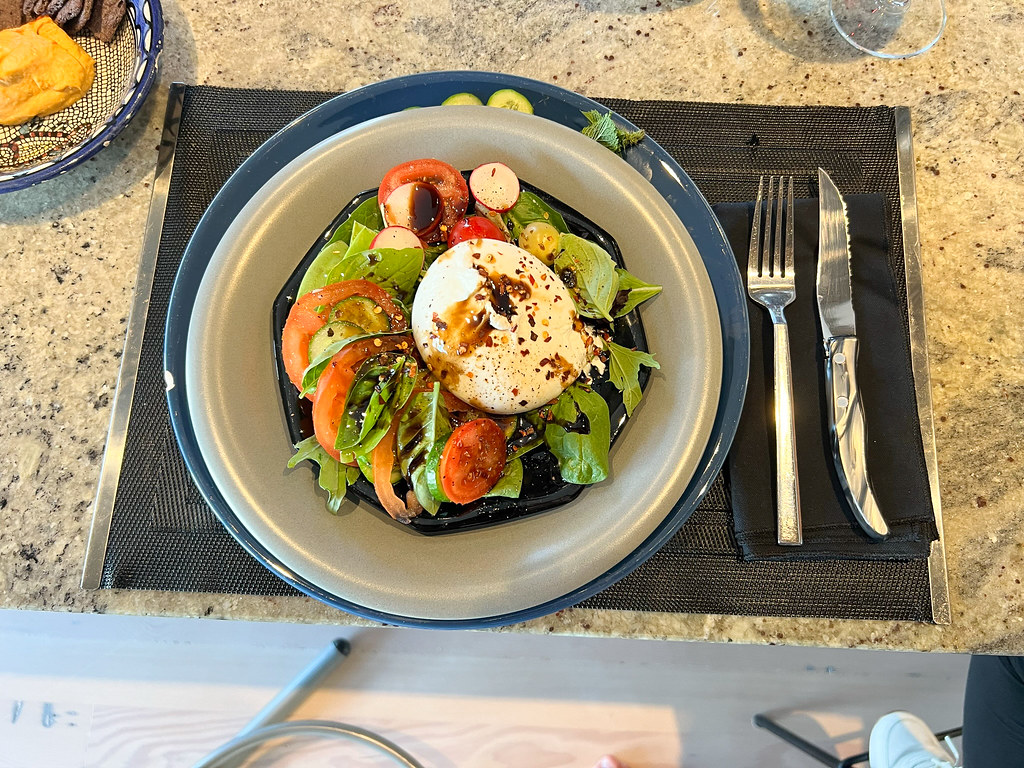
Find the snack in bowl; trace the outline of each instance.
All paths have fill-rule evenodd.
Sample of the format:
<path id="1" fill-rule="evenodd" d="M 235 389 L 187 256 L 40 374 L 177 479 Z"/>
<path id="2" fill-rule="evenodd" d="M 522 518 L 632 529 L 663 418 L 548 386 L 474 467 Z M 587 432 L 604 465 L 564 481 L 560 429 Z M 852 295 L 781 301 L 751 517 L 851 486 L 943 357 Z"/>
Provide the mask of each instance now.
<path id="1" fill-rule="evenodd" d="M 50 115 L 80 100 L 92 85 L 95 74 L 94 59 L 48 17 L 42 17 L 20 27 L 0 31 L 0 125 L 18 125 L 36 117 Z"/>
<path id="2" fill-rule="evenodd" d="M 596 242 L 574 232 L 560 212 L 521 184 L 512 169 L 500 163 L 485 163 L 466 175 L 441 160 L 423 159 L 400 164 L 386 174 L 376 194 L 355 206 L 305 267 L 281 332 L 281 367 L 292 387 L 312 402 L 313 435 L 298 441 L 290 467 L 308 458 L 319 465 L 319 483 L 328 493 L 328 508 L 337 511 L 349 485 L 363 478 L 373 486 L 377 503 L 394 519 L 407 523 L 423 514 L 442 517 L 489 498 L 518 499 L 524 486 L 524 461 L 546 453 L 558 482 L 578 486 L 606 480 L 612 435 L 608 391 L 631 416 L 641 397 L 641 367 L 660 367 L 648 352 L 615 342 L 616 324 L 661 290 L 633 276 Z"/>

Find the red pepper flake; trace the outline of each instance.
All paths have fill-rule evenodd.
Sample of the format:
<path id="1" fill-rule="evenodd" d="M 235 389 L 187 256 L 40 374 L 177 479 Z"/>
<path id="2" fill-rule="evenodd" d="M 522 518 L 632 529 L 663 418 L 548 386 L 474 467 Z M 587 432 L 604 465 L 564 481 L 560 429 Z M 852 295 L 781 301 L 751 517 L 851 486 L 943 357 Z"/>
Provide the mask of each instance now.
<path id="1" fill-rule="evenodd" d="M 520 353 L 524 357 L 529 355 L 529 350 L 521 350 Z"/>
<path id="2" fill-rule="evenodd" d="M 538 335 L 533 331 L 530 332 L 530 337 L 531 341 L 535 341 L 538 339 Z"/>
<path id="3" fill-rule="evenodd" d="M 512 393 L 515 397 L 516 396 L 520 393 L 519 392 L 518 388 L 514 387 L 512 389 Z"/>
<path id="4" fill-rule="evenodd" d="M 536 281 L 533 275 L 534 274 L 529 274 L 528 276 L 529 282 L 530 280 L 531 285 L 536 286 Z"/>

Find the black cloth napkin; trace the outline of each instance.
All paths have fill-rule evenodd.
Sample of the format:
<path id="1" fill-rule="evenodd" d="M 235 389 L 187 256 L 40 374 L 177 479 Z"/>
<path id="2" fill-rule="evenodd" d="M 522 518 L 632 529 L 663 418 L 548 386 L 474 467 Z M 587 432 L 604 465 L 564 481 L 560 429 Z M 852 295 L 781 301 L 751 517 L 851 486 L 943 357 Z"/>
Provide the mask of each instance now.
<path id="1" fill-rule="evenodd" d="M 728 463 L 736 538 L 745 560 L 884 559 L 924 558 L 937 535 L 919 426 L 905 310 L 901 307 L 889 263 L 883 198 L 876 195 L 849 195 L 846 200 L 848 207 L 853 295 L 860 346 L 857 369 L 867 420 L 869 478 L 891 533 L 887 540 L 877 543 L 864 534 L 850 512 L 835 471 L 828 431 L 823 348 L 818 319 L 815 286 L 818 243 L 818 200 L 797 200 L 794 204 L 796 299 L 785 311 L 789 325 L 795 401 L 797 454 L 804 537 L 803 546 L 783 547 L 776 543 L 775 441 L 773 423 L 773 330 L 767 311 L 753 302 L 748 305 L 751 335 L 750 373 L 747 395 Z M 754 203 L 720 204 L 715 209 L 745 275 Z"/>

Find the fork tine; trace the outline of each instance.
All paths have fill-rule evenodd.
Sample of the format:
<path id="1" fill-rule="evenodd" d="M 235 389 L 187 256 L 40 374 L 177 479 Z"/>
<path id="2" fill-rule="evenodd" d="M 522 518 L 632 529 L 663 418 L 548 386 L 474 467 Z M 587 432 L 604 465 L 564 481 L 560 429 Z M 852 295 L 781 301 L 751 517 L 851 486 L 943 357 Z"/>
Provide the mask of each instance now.
<path id="1" fill-rule="evenodd" d="M 782 260 L 782 236 L 783 214 L 783 203 L 784 177 L 780 176 L 777 194 L 777 199 L 775 207 L 775 235 L 773 247 L 772 273 L 774 277 L 780 277 L 784 276 Z"/>
<path id="2" fill-rule="evenodd" d="M 795 238 L 794 231 L 793 208 L 794 204 L 793 189 L 793 178 L 791 175 L 788 180 L 789 182 L 787 200 L 786 223 L 785 254 L 784 274 L 788 277 L 794 276 L 794 242 Z"/>
<path id="3" fill-rule="evenodd" d="M 771 256 L 772 224 L 772 211 L 773 205 L 775 177 L 769 175 L 769 180 L 766 199 L 764 225 L 764 233 L 762 243 L 761 270 L 761 274 L 772 275 L 772 268 L 773 264 Z"/>
<path id="4" fill-rule="evenodd" d="M 755 205 L 748 252 L 748 279 L 751 275 L 756 276 L 760 274 L 759 248 L 760 246 L 760 232 L 761 210 L 763 198 L 764 176 L 760 176 L 759 186 Z"/>

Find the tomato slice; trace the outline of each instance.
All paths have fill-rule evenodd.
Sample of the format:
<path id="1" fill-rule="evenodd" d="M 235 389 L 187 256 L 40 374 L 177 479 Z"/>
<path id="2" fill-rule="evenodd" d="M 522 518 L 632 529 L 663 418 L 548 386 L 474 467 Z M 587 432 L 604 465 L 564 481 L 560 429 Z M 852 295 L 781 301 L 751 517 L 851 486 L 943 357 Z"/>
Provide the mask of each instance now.
<path id="1" fill-rule="evenodd" d="M 486 217 L 480 216 L 470 216 L 457 222 L 448 233 L 447 244 L 449 248 L 463 241 L 475 239 L 490 239 L 505 242 L 506 238 L 501 229 Z"/>
<path id="2" fill-rule="evenodd" d="M 340 453 L 335 447 L 339 429 L 343 416 L 348 391 L 362 362 L 372 355 L 393 350 L 412 347 L 412 339 L 407 336 L 397 336 L 355 341 L 345 347 L 332 358 L 319 378 L 313 398 L 312 419 L 317 440 L 327 453 L 335 459 L 340 461 Z"/>
<path id="3" fill-rule="evenodd" d="M 458 169 L 440 160 L 425 158 L 403 163 L 391 169 L 383 178 L 379 187 L 377 196 L 378 202 L 382 204 L 394 190 L 403 184 L 419 181 L 427 182 L 433 185 L 441 195 L 444 210 L 440 229 L 434 234 L 443 241 L 458 221 L 464 217 L 469 203 L 469 192 L 467 184 Z"/>
<path id="4" fill-rule="evenodd" d="M 393 331 L 405 331 L 408 326 L 404 316 L 390 295 L 381 287 L 367 280 L 355 279 L 332 284 L 313 291 L 299 298 L 291 308 L 282 333 L 282 357 L 289 380 L 301 391 L 303 374 L 309 363 L 308 352 L 310 339 L 327 321 L 331 306 L 351 296 L 363 296 L 371 299 L 387 314 Z"/>
<path id="5" fill-rule="evenodd" d="M 301 392 L 303 374 L 309 363 L 308 349 L 311 338 L 325 323 L 317 314 L 295 303 L 291 308 L 282 333 L 282 357 L 289 380 Z"/>
<path id="6" fill-rule="evenodd" d="M 443 490 L 450 500 L 459 504 L 466 504 L 478 499 L 494 487 L 502 476 L 506 463 L 506 443 L 503 431 L 495 421 L 487 418 L 479 418 L 457 427 L 446 442 L 440 461 L 440 477 Z"/>
<path id="7" fill-rule="evenodd" d="M 354 279 L 331 284 L 310 292 L 299 298 L 296 303 L 308 310 L 315 313 L 326 323 L 332 305 L 353 296 L 363 296 L 369 298 L 379 305 L 391 320 L 392 331 L 404 331 L 408 327 L 404 316 L 388 292 L 375 283 L 362 279 Z"/>

